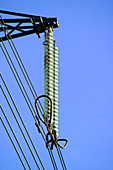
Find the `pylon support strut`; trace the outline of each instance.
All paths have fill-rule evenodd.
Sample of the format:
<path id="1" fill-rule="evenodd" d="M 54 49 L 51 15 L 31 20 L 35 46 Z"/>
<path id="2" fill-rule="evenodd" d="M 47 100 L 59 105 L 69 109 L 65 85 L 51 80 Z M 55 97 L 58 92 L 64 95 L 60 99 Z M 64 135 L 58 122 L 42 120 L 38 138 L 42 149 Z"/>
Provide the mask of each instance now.
<path id="1" fill-rule="evenodd" d="M 38 34 L 45 32 L 46 28 L 52 27 L 53 28 L 58 28 L 59 26 L 57 19 L 58 18 L 50 18 L 44 17 L 33 15 L 19 13 L 13 12 L 8 11 L 0 10 L 0 13 L 10 15 L 22 17 L 23 18 L 5 19 L 1 20 L 3 19 L 1 17 L 0 22 L 3 26 L 1 26 L 0 27 L 0 32 L 3 32 L 3 27 L 5 28 L 4 29 L 9 31 L 10 32 L 6 35 L 10 35 L 9 38 L 9 40 L 11 35 L 12 39 L 14 38 L 17 38 L 23 36 L 36 33 L 40 39 L 40 35 Z M 3 41 L 7 40 L 7 38 L 5 34 L 2 38 Z M 25 24 L 27 23 L 28 25 Z M 2 21 L 4 20 L 4 22 Z"/>

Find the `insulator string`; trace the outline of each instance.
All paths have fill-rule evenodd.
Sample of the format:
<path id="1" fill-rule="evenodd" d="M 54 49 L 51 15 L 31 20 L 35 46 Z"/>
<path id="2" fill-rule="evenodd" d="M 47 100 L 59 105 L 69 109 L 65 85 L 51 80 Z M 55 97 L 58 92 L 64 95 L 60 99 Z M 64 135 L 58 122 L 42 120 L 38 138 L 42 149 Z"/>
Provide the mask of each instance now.
<path id="1" fill-rule="evenodd" d="M 53 33 L 53 30 L 49 28 L 47 33 L 45 34 L 44 51 L 45 49 L 44 62 L 44 91 L 45 95 L 49 96 L 51 98 L 52 102 L 52 114 L 51 127 L 56 133 L 57 138 L 59 135 L 59 56 L 58 47 L 55 46 L 55 41 Z M 44 109 L 48 120 L 50 120 L 50 103 L 47 98 L 45 98 L 44 105 Z"/>

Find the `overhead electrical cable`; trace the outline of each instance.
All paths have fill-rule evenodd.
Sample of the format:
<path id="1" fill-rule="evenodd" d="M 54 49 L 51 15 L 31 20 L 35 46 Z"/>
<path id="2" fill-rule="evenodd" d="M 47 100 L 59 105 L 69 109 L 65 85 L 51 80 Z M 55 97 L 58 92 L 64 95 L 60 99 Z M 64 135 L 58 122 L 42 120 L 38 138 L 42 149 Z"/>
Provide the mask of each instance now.
<path id="1" fill-rule="evenodd" d="M 7 102 L 7 104 L 8 104 L 10 109 L 12 113 L 19 128 L 22 134 L 25 141 L 32 156 L 34 161 L 35 161 L 35 163 L 38 169 L 40 169 L 35 157 L 29 144 L 27 140 L 21 127 L 14 112 L 7 97 L 2 87 L 1 86 L 0 84 L 0 89 L 1 89 L 4 96 Z"/>
<path id="2" fill-rule="evenodd" d="M 7 128 L 6 127 L 4 122 L 0 116 L 0 119 L 5 130 L 14 148 L 17 154 L 22 165 L 25 170 L 26 170 L 26 168 L 24 164 L 18 151 L 9 133 Z"/>
<path id="3" fill-rule="evenodd" d="M 7 27 L 6 26 L 4 30 L 3 23 L 5 26 L 5 23 L 1 16 L 0 16 L 2 21 L 1 25 L 5 34 L 5 35 L 12 50 L 19 66 L 27 83 L 30 90 L 35 100 L 38 96 L 33 85 L 27 72 L 25 67 L 19 54 L 13 41 L 8 31 Z M 44 111 L 43 107 L 42 106 L 40 100 L 39 103 L 43 111 Z M 7 30 L 7 35 L 6 33 Z M 10 41 L 9 39 L 10 36 Z"/>
<path id="4" fill-rule="evenodd" d="M 35 117 L 30 107 L 26 97 L 19 82 L 13 69 L 10 63 L 4 50 L 1 44 L 0 45 L 0 46 L 5 57 L 12 72 L 14 76 L 14 78 L 15 78 L 18 85 L 22 93 L 22 95 L 23 95 L 26 102 L 31 112 L 34 119 L 35 119 Z"/>
<path id="5" fill-rule="evenodd" d="M 14 137 L 20 149 L 25 160 L 30 170 L 31 170 L 31 168 L 27 159 L 24 153 L 24 151 L 23 151 L 21 146 L 12 128 L 10 122 L 9 122 L 7 117 L 2 107 L 1 106 L 0 104 L 0 108 L 9 126 Z"/>
<path id="6" fill-rule="evenodd" d="M 29 87 L 32 94 L 35 99 L 36 92 L 34 90 L 35 94 L 35 96 L 33 92 L 34 88 L 29 77 L 24 65 L 23 64 L 23 63 L 19 54 L 13 41 L 8 31 L 7 27 L 4 28 L 3 25 L 4 23 L 5 26 L 5 23 L 3 19 L 2 20 L 2 16 L 1 18 L 3 23 L 3 24 L 1 23 L 1 25 L 5 34 L 5 35 L 7 38 L 9 44 L 13 52 L 16 59 L 21 70 L 28 85 L 28 87 Z M 25 75 L 26 73 L 27 77 Z M 32 88 L 30 86 L 31 84 Z M 10 36 L 10 41 L 9 39 Z M 6 33 L 7 31 L 7 35 Z M 23 70 L 22 68 L 23 66 Z M 27 79 L 28 77 L 28 81 Z M 33 91 L 32 89 L 33 87 Z"/>
<path id="7" fill-rule="evenodd" d="M 26 96 L 25 95 L 19 82 L 13 69 L 10 63 L 4 50 L 1 44 L 0 45 L 0 46 L 6 59 L 11 70 L 14 76 L 19 87 L 21 91 L 28 106 L 30 110 L 30 112 L 31 112 L 33 117 L 36 123 L 36 119 L 33 112 L 32 111 L 28 101 L 27 100 Z M 52 164 L 54 168 L 54 170 L 57 170 L 58 169 L 56 163 L 54 156 L 51 150 L 50 149 L 49 147 L 48 150 L 52 163 Z M 42 136 L 46 144 L 46 142 L 45 137 L 43 136 L 46 136 L 41 133 Z M 43 130 L 44 133 L 44 130 L 42 126 L 40 125 L 42 130 Z"/>
<path id="8" fill-rule="evenodd" d="M 50 149 L 49 149 L 49 154 L 51 154 L 50 158 L 51 157 L 53 164 L 55 164 L 55 166 L 57 170 L 57 166 L 56 166 L 55 159 L 53 158 L 53 155 Z M 7 54 L 11 62 L 11 63 L 14 63 L 12 62 L 11 58 L 6 48 L 5 45 L 3 42 L 2 38 L 0 36 L 3 45 L 5 49 Z M 5 57 L 7 61 L 9 61 L 1 45 L 1 47 L 4 54 L 5 54 Z M 14 64 L 12 64 L 14 67 L 13 68 L 14 68 L 14 70 L 15 70 L 16 74 L 18 74 L 15 67 Z M 35 116 L 33 115 L 33 112 L 32 112 L 32 115 L 34 118 L 36 122 Z M 8 62 L 9 65 L 10 66 L 10 68 L 12 68 L 10 63 Z M 25 88 L 24 88 L 25 93 L 28 93 L 25 91 Z M 43 131 L 45 131 L 42 129 Z M 10 69 L 13 70 L 13 69 Z M 20 78 L 19 78 L 20 81 Z M 27 97 L 28 97 L 28 94 Z M 14 71 L 13 72 L 14 73 Z M 18 76 L 19 77 L 19 75 Z M 17 80 L 17 78 L 16 79 Z M 24 87 L 22 86 L 22 87 Z M 31 104 L 31 102 L 30 103 Z M 32 107 L 33 108 L 33 106 Z M 42 126 L 41 127 L 42 128 Z M 8 37 L 7 37 L 8 38 Z M 14 74 L 15 75 L 15 74 Z M 16 76 L 15 76 L 16 77 Z M 18 83 L 19 84 L 19 83 Z M 29 99 L 30 100 L 30 99 Z M 30 110 L 31 110 L 31 109 Z M 44 110 L 44 109 L 43 109 Z M 35 112 L 35 111 L 34 111 Z"/>
<path id="9" fill-rule="evenodd" d="M 21 84 L 22 88 L 23 88 L 25 93 L 32 108 L 34 113 L 36 113 L 36 112 L 32 104 L 27 92 L 24 86 L 20 77 L 14 64 L 11 58 L 11 56 L 10 56 L 8 51 L 1 37 L 0 38 L 1 40 L 4 48 L 10 61 L 17 76 Z"/>
<path id="10" fill-rule="evenodd" d="M 44 170 L 45 169 L 43 164 L 39 156 L 35 146 L 34 145 L 34 144 L 27 129 L 23 120 L 20 114 L 14 101 L 12 96 L 11 95 L 11 94 L 5 82 L 5 80 L 4 80 L 2 75 L 1 74 L 0 72 L 0 76 L 4 84 L 5 88 L 6 88 L 9 95 L 16 110 L 22 123 L 25 130 L 29 138 L 32 145 L 39 160 L 39 162 L 40 162 L 43 169 Z"/>
<path id="11" fill-rule="evenodd" d="M 59 156 L 59 157 L 63 170 L 67 170 L 67 169 L 63 156 L 59 146 L 56 146 L 57 152 Z"/>

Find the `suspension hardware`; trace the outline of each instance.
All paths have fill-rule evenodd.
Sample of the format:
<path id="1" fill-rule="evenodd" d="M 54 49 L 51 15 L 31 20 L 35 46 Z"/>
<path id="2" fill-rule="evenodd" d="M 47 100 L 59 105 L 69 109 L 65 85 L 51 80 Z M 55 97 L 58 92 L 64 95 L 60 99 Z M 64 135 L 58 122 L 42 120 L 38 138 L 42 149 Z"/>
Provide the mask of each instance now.
<path id="1" fill-rule="evenodd" d="M 57 139 L 56 131 L 52 128 L 51 119 L 52 121 L 52 101 L 50 97 L 45 95 L 42 95 L 38 97 L 35 101 L 35 106 L 37 113 L 36 120 L 37 118 L 38 122 L 40 122 L 39 119 L 44 123 L 46 127 L 48 132 L 46 136 L 46 146 L 47 148 L 50 142 L 51 144 L 51 150 L 52 150 L 54 145 L 57 146 L 57 145 L 61 147 L 63 149 L 67 146 L 68 142 L 68 140 L 66 139 Z M 43 97 L 48 99 L 50 103 L 49 116 L 50 119 L 48 119 L 44 111 L 43 118 L 43 120 L 41 117 L 39 113 L 37 105 L 37 100 L 38 102 L 40 98 L 44 98 Z M 63 146 L 58 142 L 62 141 L 65 142 L 64 146 Z M 36 123 L 35 125 L 39 127 L 38 123 L 37 125 Z M 50 135 L 50 140 L 49 138 Z"/>

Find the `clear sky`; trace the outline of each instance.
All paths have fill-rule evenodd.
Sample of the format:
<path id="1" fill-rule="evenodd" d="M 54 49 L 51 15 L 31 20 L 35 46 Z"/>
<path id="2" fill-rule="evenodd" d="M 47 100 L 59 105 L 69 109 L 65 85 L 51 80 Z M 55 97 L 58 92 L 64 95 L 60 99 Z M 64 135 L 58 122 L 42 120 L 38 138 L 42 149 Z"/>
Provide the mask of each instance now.
<path id="1" fill-rule="evenodd" d="M 1 0 L 0 9 L 37 15 L 38 16 L 53 17 L 57 17 L 60 26 L 54 32 L 56 43 L 60 51 L 60 129 L 60 137 L 66 137 L 69 141 L 69 145 L 62 151 L 68 170 L 113 170 L 113 1 L 111 0 L 61 0 L 33 0 Z M 44 49 L 43 44 L 44 38 L 44 34 L 42 34 L 39 40 L 36 35 L 32 35 L 21 38 L 15 39 L 14 42 L 23 61 L 27 69 L 38 95 L 44 94 Z M 40 134 L 35 130 L 34 122 L 30 120 L 28 110 L 23 98 L 9 68 L 0 48 L 0 70 L 21 113 L 36 145 L 40 156 L 45 164 L 46 169 L 51 169 L 50 161 L 46 152 L 45 145 L 41 139 Z M 11 170 L 22 169 L 22 167 L 12 145 L 1 124 L 0 125 L 0 170 L 11 169 Z M 15 122 L 11 119 L 10 112 L 1 91 L 0 92 L 0 102 L 6 113 L 9 117 L 11 124 L 15 127 Z M 21 141 L 21 134 L 17 129 L 16 134 Z M 23 148 L 27 154 L 26 148 L 23 143 Z M 0 84 L 5 88 L 0 79 Z M 2 112 L 0 112 L 0 116 L 3 117 Z M 26 156 L 30 159 L 29 155 Z"/>

